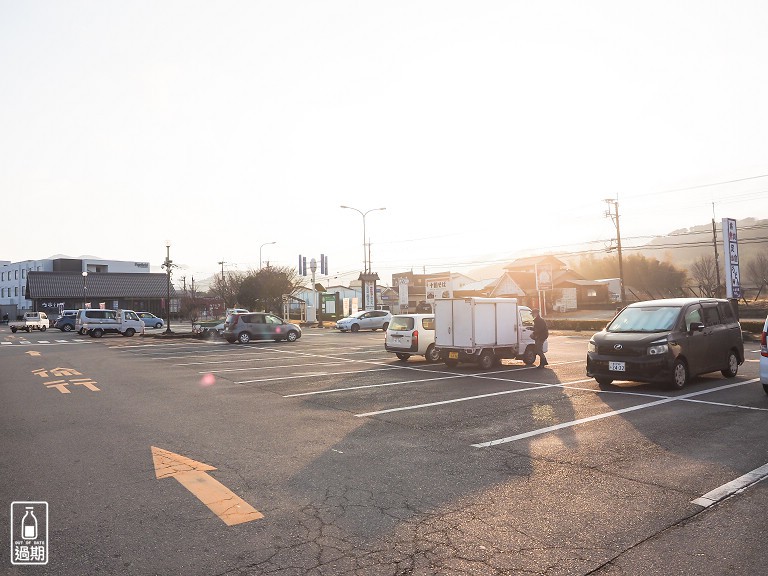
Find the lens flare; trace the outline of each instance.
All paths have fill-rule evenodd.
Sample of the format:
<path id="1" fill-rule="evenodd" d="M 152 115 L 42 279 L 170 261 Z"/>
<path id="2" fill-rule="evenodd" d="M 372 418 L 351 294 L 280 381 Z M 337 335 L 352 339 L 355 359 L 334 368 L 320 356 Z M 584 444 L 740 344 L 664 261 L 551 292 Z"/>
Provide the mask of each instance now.
<path id="1" fill-rule="evenodd" d="M 208 374 L 203 375 L 200 381 L 200 386 L 203 387 L 208 387 L 214 385 L 216 381 L 216 379 L 214 375 L 210 373 L 206 373 Z"/>

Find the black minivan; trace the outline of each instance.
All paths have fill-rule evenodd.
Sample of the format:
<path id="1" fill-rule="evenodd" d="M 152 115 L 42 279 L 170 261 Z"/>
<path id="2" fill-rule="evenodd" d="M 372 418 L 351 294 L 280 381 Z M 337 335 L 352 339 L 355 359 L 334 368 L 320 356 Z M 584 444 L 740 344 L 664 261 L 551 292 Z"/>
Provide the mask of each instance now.
<path id="1" fill-rule="evenodd" d="M 734 377 L 744 360 L 744 351 L 741 328 L 729 301 L 721 299 L 687 298 L 674 298 L 633 303 L 622 310 L 605 328 L 590 339 L 587 355 L 587 375 L 594 378 L 600 385 L 607 385 L 616 380 L 668 383 L 679 390 L 694 376 L 719 370 L 726 377 Z"/>

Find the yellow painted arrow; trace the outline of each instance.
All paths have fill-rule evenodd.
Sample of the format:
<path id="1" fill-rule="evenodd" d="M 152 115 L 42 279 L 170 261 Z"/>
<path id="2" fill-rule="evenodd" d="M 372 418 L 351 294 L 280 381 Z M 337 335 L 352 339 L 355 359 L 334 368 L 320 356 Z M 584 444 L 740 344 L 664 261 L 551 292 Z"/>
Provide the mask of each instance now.
<path id="1" fill-rule="evenodd" d="M 230 526 L 239 524 L 263 518 L 262 514 L 207 473 L 217 468 L 175 453 L 152 446 L 151 450 L 157 479 L 174 477 L 224 522 Z"/>

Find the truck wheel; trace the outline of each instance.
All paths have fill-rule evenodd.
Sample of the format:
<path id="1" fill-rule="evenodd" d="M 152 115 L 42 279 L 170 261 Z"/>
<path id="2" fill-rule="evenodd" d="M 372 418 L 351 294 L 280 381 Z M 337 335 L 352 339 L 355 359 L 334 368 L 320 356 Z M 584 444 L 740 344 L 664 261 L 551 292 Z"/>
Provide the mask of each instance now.
<path id="1" fill-rule="evenodd" d="M 410 354 L 404 353 L 396 353 L 396 357 L 400 360 L 402 361 L 406 361 L 410 358 Z"/>
<path id="2" fill-rule="evenodd" d="M 487 370 L 493 367 L 495 362 L 495 356 L 492 351 L 487 350 L 482 352 L 479 358 L 478 363 L 479 367 L 483 370 Z"/>
<path id="3" fill-rule="evenodd" d="M 12 333 L 16 333 L 17 331 L 17 327 L 15 326 L 11 326 L 11 329 Z"/>
<path id="4" fill-rule="evenodd" d="M 135 334 L 135 330 L 132 328 L 128 328 L 123 335 L 126 337 L 131 337 Z"/>
<path id="5" fill-rule="evenodd" d="M 526 349 L 523 355 L 523 361 L 525 365 L 530 366 L 534 364 L 536 358 L 535 349 L 533 345 L 529 345 Z"/>
<path id="6" fill-rule="evenodd" d="M 30 326 L 26 326 L 25 329 L 27 333 L 31 333 L 32 329 Z"/>
<path id="7" fill-rule="evenodd" d="M 47 329 L 48 328 L 44 325 L 43 324 L 40 328 L 41 333 L 42 332 L 45 332 Z"/>

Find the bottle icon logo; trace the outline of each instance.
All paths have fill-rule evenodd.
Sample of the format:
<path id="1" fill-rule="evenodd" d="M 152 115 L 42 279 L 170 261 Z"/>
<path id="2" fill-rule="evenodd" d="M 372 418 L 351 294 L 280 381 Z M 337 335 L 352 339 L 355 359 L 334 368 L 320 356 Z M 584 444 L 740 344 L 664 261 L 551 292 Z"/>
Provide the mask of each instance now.
<path id="1" fill-rule="evenodd" d="M 43 565 L 48 563 L 48 532 L 49 520 L 48 503 L 44 501 L 16 501 L 11 503 L 11 513 L 10 517 L 11 523 L 11 564 L 18 565 Z"/>
<path id="2" fill-rule="evenodd" d="M 37 539 L 38 529 L 37 519 L 34 514 L 34 508 L 31 506 L 25 508 L 26 511 L 21 523 L 21 531 L 22 539 L 27 540 L 33 540 Z"/>

